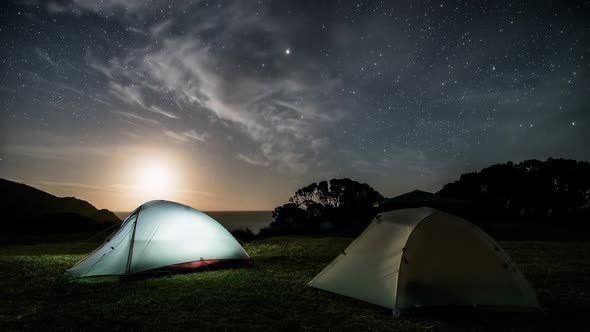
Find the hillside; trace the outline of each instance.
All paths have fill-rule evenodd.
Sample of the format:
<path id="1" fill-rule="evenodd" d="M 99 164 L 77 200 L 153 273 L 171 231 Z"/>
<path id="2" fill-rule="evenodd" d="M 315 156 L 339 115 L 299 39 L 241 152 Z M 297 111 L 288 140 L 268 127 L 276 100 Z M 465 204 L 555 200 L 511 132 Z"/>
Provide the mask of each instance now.
<path id="1" fill-rule="evenodd" d="M 99 210 L 86 201 L 71 197 L 58 197 L 21 183 L 0 179 L 0 208 L 2 212 L 2 229 L 10 231 L 57 231 L 55 232 L 73 230 L 71 231 L 89 230 L 106 228 L 121 221 L 113 212 L 105 209 Z"/>

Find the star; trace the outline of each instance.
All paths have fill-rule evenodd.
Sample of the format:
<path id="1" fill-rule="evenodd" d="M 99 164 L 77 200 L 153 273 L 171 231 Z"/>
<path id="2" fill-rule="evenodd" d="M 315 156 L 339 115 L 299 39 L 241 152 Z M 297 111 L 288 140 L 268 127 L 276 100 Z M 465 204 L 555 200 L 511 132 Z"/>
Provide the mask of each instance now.
<path id="1" fill-rule="evenodd" d="M 580 115 L 587 101 L 580 96 L 587 78 L 587 48 L 581 37 L 590 27 L 582 15 L 559 15 L 577 10 L 577 5 L 565 2 L 555 9 L 523 4 L 518 8 L 533 18 L 521 21 L 517 15 L 489 18 L 499 5 L 477 5 L 466 13 L 444 1 L 408 8 L 394 1 L 354 1 L 348 4 L 327 3 L 314 9 L 297 1 L 234 3 L 229 10 L 239 15 L 225 15 L 218 2 L 179 6 L 173 1 L 135 2 L 123 10 L 120 4 L 127 1 L 106 1 L 99 6 L 84 5 L 77 1 L 9 1 L 8 28 L 1 27 L 8 45 L 0 51 L 0 95 L 1 147 L 20 146 L 23 135 L 29 144 L 61 152 L 64 148 L 61 138 L 45 142 L 45 137 L 68 137 L 73 142 L 92 139 L 94 149 L 102 151 L 119 144 L 125 149 L 144 145 L 187 161 L 204 157 L 208 139 L 224 154 L 207 162 L 210 167 L 243 177 L 234 182 L 225 175 L 221 185 L 230 190 L 235 183 L 248 184 L 257 167 L 269 169 L 269 189 L 282 195 L 292 169 L 300 185 L 315 174 L 337 174 L 381 179 L 393 166 L 396 176 L 388 177 L 383 195 L 422 186 L 434 188 L 459 176 L 462 170 L 443 167 L 420 179 L 417 171 L 389 155 L 398 151 L 427 169 L 432 163 L 449 166 L 458 155 L 457 165 L 487 165 L 532 155 L 545 159 L 564 149 L 575 159 L 587 159 L 587 144 L 580 138 L 587 124 Z M 71 169 L 91 183 L 99 182 L 81 146 L 71 152 L 74 163 L 57 162 L 43 167 L 44 173 L 35 176 L 67 182 Z M 37 168 L 18 169 L 33 157 L 2 154 L 3 159 L 24 158 L 2 169 L 3 174 L 24 179 Z M 257 188 L 255 204 L 272 210 L 278 202 Z M 366 161 L 371 167 L 355 167 L 343 161 L 351 158 Z M 125 174 L 109 168 L 114 180 Z M 96 16 L 100 18 L 86 22 L 77 18 Z M 400 31 L 395 39 L 386 31 Z M 99 163 L 111 161 L 92 155 Z M 216 140 L 229 135 L 233 140 Z M 244 163 L 254 166 L 243 170 Z M 508 44 L 503 33 L 510 34 Z M 204 28 L 194 27 L 195 20 Z"/>

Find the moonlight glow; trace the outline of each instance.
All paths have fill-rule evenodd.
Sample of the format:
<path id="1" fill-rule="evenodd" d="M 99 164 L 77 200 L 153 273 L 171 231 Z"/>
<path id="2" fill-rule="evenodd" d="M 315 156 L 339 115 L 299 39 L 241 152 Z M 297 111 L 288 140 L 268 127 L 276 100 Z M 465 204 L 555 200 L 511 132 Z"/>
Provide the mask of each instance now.
<path id="1" fill-rule="evenodd" d="M 139 172 L 139 186 L 140 190 L 148 194 L 162 195 L 171 193 L 173 186 L 173 171 L 170 166 L 162 162 L 149 162 L 142 166 Z"/>
<path id="2" fill-rule="evenodd" d="M 0 178 L 15 179 L 58 195 L 82 198 L 101 208 L 129 211 L 149 199 L 167 198 L 208 210 L 273 210 L 297 189 L 318 180 L 345 177 L 371 184 L 388 198 L 416 189 L 435 192 L 461 174 L 502 162 L 552 158 L 590 159 L 590 119 L 590 68 L 588 4 L 582 1 L 555 1 L 546 7 L 535 1 L 505 1 L 411 2 L 411 6 L 399 1 L 222 1 L 118 0 L 101 1 L 63 0 L 39 1 L 4 0 L 0 14 Z"/>

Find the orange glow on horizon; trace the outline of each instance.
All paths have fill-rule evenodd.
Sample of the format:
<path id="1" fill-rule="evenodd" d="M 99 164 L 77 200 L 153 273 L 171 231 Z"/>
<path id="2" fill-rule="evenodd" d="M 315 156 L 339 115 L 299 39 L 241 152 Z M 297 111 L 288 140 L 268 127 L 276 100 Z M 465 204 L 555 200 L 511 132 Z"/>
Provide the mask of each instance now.
<path id="1" fill-rule="evenodd" d="M 191 153 L 172 147 L 165 147 L 157 144 L 141 145 L 118 146 L 114 148 L 108 148 L 109 154 L 90 155 L 86 162 L 85 172 L 75 176 L 43 178 L 20 181 L 59 197 L 75 197 L 86 201 L 100 209 L 104 208 L 117 212 L 131 211 L 146 202 L 153 200 L 166 200 L 181 203 L 199 210 L 210 211 L 220 211 L 271 210 L 288 199 L 290 192 L 298 185 L 282 182 L 270 177 L 266 170 L 257 170 L 246 177 L 235 176 L 245 170 L 241 167 L 237 169 L 231 164 L 219 165 L 218 160 L 206 154 Z"/>

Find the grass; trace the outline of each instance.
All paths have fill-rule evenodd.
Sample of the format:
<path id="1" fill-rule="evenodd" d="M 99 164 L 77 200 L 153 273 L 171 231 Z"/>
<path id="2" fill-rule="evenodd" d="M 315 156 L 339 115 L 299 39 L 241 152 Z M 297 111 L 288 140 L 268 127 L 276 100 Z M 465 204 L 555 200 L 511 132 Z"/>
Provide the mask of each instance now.
<path id="1" fill-rule="evenodd" d="M 590 243 L 522 242 L 505 242 L 501 243 L 534 286 L 547 313 L 531 317 L 480 313 L 465 315 L 412 316 L 393 319 L 390 310 L 305 286 L 307 282 L 344 249 L 352 238 L 276 237 L 247 243 L 245 248 L 256 262 L 255 267 L 184 274 L 127 281 L 111 278 L 81 279 L 71 283 L 62 273 L 99 243 L 64 242 L 64 237 L 55 243 L 0 246 L 0 330 L 44 329 L 77 330 L 173 329 L 260 330 L 314 330 L 489 331 L 580 330 L 589 329 L 590 291 Z"/>

